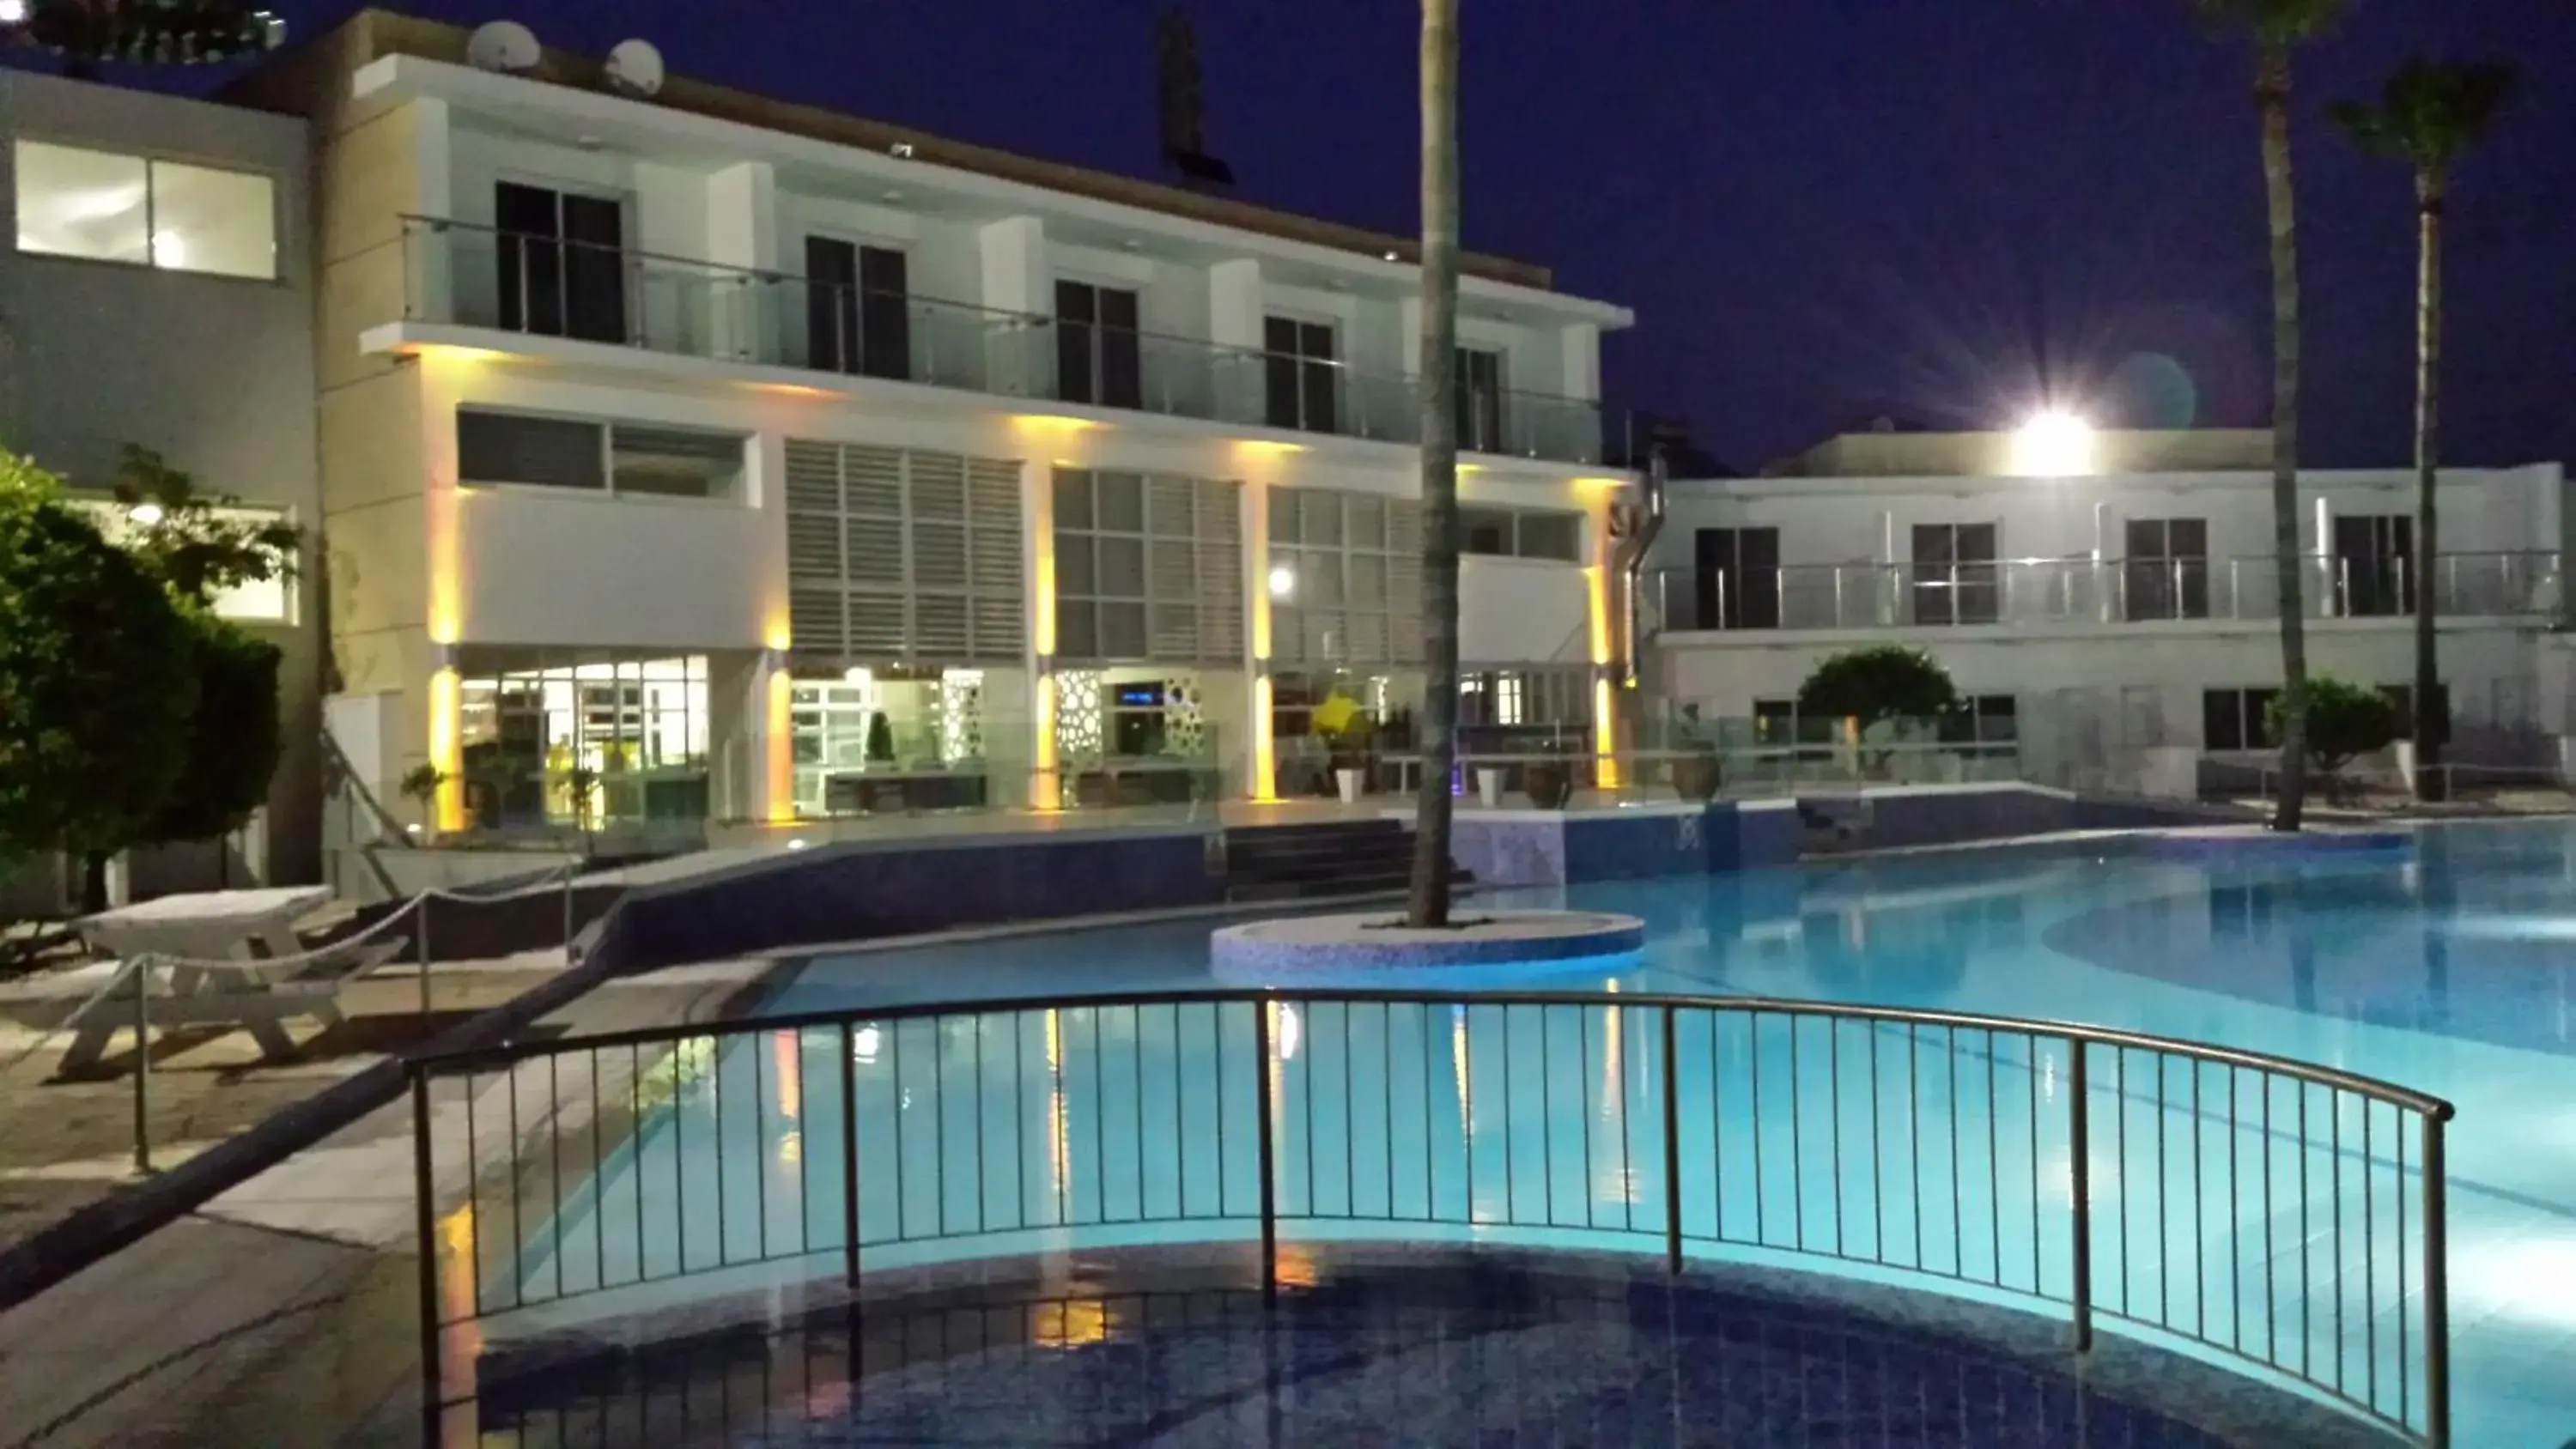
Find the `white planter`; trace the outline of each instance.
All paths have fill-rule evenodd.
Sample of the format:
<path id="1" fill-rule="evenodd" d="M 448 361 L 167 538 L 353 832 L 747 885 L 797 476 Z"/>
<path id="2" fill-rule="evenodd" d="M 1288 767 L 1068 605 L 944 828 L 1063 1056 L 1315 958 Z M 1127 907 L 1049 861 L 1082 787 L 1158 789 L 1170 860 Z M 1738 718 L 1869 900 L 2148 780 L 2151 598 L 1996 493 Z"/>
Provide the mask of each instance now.
<path id="1" fill-rule="evenodd" d="M 1364 772 L 1357 769 L 1338 769 L 1334 772 L 1341 802 L 1345 804 L 1355 804 L 1360 798 Z"/>
<path id="2" fill-rule="evenodd" d="M 1500 768 L 1480 768 L 1475 771 L 1479 800 L 1485 808 L 1499 808 L 1502 802 L 1507 772 Z"/>

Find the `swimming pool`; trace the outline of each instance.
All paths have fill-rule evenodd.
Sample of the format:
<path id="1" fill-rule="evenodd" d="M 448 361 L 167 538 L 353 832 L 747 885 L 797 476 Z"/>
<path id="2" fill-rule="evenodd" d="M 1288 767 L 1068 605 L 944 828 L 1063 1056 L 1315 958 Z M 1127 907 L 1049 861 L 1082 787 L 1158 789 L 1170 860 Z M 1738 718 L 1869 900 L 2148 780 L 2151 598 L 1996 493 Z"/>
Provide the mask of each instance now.
<path id="1" fill-rule="evenodd" d="M 1981 850 L 1716 877 L 1607 884 L 1499 901 L 1631 912 L 1648 923 L 1648 945 L 1638 958 L 1496 984 L 1824 1000 L 2076 1020 L 2300 1058 L 2410 1085 L 2454 1100 L 2449 1211 L 2457 1443 L 2557 1447 L 2576 1431 L 2576 1396 L 2559 1363 L 2576 1344 L 2576 907 L 2576 825 L 2527 823 L 2427 828 L 2412 852 L 2203 862 L 2134 859 L 2107 845 L 2057 851 Z M 1207 1088 L 1223 1031 L 1188 1049 L 1178 1009 L 1160 1048 L 1138 1012 L 1115 1051 L 1100 1046 L 1104 1012 L 974 1017 L 953 1041 L 899 1026 L 856 1028 L 853 1071 L 862 1110 L 894 1123 L 905 1150 L 973 1168 L 860 1200 L 866 1223 L 950 1220 L 1099 1225 L 1225 1201 L 1251 1173 L 1243 1135 L 1222 1130 L 1250 1106 Z M 832 1080 L 831 1044 L 780 1038 L 778 1048 L 672 1067 L 667 1105 L 529 1232 L 520 1280 L 616 1282 L 605 1247 L 588 1266 L 552 1245 L 566 1239 L 680 1262 L 802 1224 L 839 1168 L 821 1119 L 805 1143 L 804 1083 Z M 1292 1146 L 1310 1157 L 1301 1192 L 1475 1203 L 1495 1193 L 1565 1193 L 1570 1235 L 1657 1190 L 1629 1131 L 1631 1059 L 1652 1056 L 1624 1029 L 1495 1021 L 1459 1022 L 1456 1059 L 1513 1092 L 1557 1094 L 1533 1114 L 1581 1126 L 1583 1156 L 1565 1165 L 1511 1164 L 1508 1135 L 1460 1177 L 1394 1166 L 1482 1132 L 1470 1119 L 1336 1128 L 1331 1109 Z M 765 1002 L 771 1013 L 1207 987 L 1206 921 L 1044 934 L 815 958 Z M 1392 1077 L 1438 1063 L 1448 1022 L 1345 1014 L 1299 1024 L 1308 1063 L 1339 1053 L 1344 1073 Z M 2278 1261 L 2330 1281 L 2352 1263 L 2344 1234 L 2371 1235 L 2343 1206 L 2311 1214 L 2306 1196 L 2227 1220 L 2276 1234 Z M 1922 1219 L 1898 1228 L 1889 1209 L 1931 1207 L 1930 1242 L 1944 1238 L 1937 1153 L 1872 1195 L 1869 1230 L 1924 1243 Z M 2002 1133 L 1972 1163 L 2001 1180 L 2063 1152 L 2032 1108 L 2026 1149 Z M 2005 1099 L 2055 1078 L 2057 1058 L 1990 1055 Z M 2034 1212 L 2027 1227 L 2031 1282 L 2063 1276 L 2063 1246 Z M 1168 1149 L 1112 1162 L 1098 1134 L 1111 1113 Z M 2211 1160 L 2196 1151 L 2163 1167 L 2176 1201 L 2199 1190 Z M 2122 1292 L 2198 1294 L 2202 1285 L 2143 1271 Z M 1906 1077 L 1937 1108 L 1957 1091 Z M 1005 1120 L 1046 1124 L 1036 1135 L 992 1133 Z M 2001 1230 L 1982 1268 L 2005 1275 Z M 2210 1294 L 2211 1311 L 2244 1313 L 2234 1295 Z M 757 1153 L 762 1170 L 717 1172 Z"/>

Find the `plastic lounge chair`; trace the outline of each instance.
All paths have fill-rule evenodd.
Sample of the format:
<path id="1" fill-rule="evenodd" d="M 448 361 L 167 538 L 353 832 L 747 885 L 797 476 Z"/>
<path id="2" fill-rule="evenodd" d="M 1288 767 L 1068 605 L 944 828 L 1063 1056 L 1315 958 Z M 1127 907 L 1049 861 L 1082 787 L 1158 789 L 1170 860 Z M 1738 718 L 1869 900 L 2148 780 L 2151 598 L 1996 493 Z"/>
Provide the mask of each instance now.
<path id="1" fill-rule="evenodd" d="M 283 1023 L 297 1017 L 311 1018 L 325 1030 L 345 1020 L 337 999 L 349 986 L 400 954 L 404 943 L 397 937 L 326 948 L 301 958 L 216 962 L 190 961 L 126 976 L 114 989 L 92 1000 L 65 1022 L 79 1030 L 57 1069 L 67 1075 L 95 1066 L 116 1030 L 133 1024 L 137 990 L 151 992 L 144 1008 L 150 1024 L 163 1028 L 216 1025 L 248 1031 L 268 1061 L 290 1056 L 296 1048 Z M 163 989 L 151 990 L 155 976 Z"/>

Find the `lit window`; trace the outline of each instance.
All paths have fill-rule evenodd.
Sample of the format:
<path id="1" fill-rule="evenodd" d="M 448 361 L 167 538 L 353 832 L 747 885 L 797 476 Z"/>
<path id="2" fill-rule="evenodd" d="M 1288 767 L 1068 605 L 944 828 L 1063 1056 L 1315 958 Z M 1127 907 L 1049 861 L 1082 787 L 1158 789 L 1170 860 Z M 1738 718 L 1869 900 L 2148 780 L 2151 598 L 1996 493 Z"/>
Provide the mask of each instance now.
<path id="1" fill-rule="evenodd" d="M 265 279 L 275 276 L 276 223 L 272 180 L 265 176 L 21 140 L 14 147 L 17 244 L 21 251 L 154 266 L 160 269 Z"/>

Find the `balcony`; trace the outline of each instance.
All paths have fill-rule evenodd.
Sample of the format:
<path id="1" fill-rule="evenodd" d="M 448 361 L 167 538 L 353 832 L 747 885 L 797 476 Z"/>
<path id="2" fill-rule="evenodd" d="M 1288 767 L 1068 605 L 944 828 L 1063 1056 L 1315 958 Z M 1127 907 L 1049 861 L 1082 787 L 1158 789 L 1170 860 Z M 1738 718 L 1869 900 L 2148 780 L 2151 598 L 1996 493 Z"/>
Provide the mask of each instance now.
<path id="1" fill-rule="evenodd" d="M 2131 625 L 2197 621 L 2268 622 L 2279 618 L 2279 573 L 2269 555 L 2220 559 L 2026 560 L 1931 564 L 1800 565 L 1731 575 L 1723 570 L 1668 569 L 1651 572 L 1642 585 L 1649 620 L 1659 632 Z M 2561 608 L 2560 557 L 2552 551 L 2442 554 L 2433 580 L 2435 613 L 2446 618 L 2556 618 Z M 2415 594 L 2407 560 L 2309 557 L 2301 584 L 2302 607 L 2312 620 L 2411 616 Z"/>
<path id="2" fill-rule="evenodd" d="M 1221 423 L 1411 444 L 1419 440 L 1420 388 L 1413 377 L 1365 371 L 1340 363 L 889 292 L 427 218 L 405 218 L 405 320 L 588 341 L 664 353 L 929 385 L 1022 400 L 1063 402 Z M 1602 438 L 1598 402 L 1533 393 L 1471 388 L 1459 406 L 1460 447 L 1472 452 L 1583 464 L 1599 462 Z"/>

